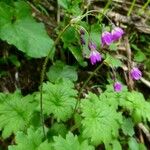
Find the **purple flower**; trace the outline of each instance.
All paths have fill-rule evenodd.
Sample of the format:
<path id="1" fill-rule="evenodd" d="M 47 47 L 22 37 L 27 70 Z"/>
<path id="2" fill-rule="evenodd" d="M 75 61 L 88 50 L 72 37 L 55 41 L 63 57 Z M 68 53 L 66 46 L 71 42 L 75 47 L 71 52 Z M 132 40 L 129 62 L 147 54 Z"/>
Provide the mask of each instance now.
<path id="1" fill-rule="evenodd" d="M 134 67 L 130 72 L 131 78 L 134 80 L 138 80 L 142 77 L 142 73 L 141 72 L 138 68 Z"/>
<path id="2" fill-rule="evenodd" d="M 88 45 L 88 48 L 91 50 L 96 50 L 96 44 L 90 41 Z"/>
<path id="3" fill-rule="evenodd" d="M 90 61 L 92 65 L 96 64 L 96 62 L 98 62 L 102 60 L 102 57 L 100 53 L 96 50 L 91 50 L 90 57 Z"/>
<path id="4" fill-rule="evenodd" d="M 112 42 L 112 34 L 106 31 L 102 33 L 101 40 L 102 46 L 106 45 L 110 45 Z"/>
<path id="5" fill-rule="evenodd" d="M 81 44 L 84 45 L 86 44 L 84 39 L 81 35 L 80 40 Z"/>
<path id="6" fill-rule="evenodd" d="M 122 90 L 122 84 L 119 82 L 115 82 L 113 86 L 114 87 L 114 91 L 119 92 Z"/>
<path id="7" fill-rule="evenodd" d="M 112 40 L 115 41 L 119 40 L 121 38 L 124 33 L 123 29 L 119 27 L 115 27 L 112 31 L 111 33 L 112 35 Z"/>

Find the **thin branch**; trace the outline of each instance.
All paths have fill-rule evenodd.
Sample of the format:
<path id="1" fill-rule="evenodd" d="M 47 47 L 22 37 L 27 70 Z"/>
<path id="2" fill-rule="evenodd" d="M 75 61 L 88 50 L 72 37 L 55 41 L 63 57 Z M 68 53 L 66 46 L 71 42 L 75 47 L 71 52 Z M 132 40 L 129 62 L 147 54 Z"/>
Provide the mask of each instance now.
<path id="1" fill-rule="evenodd" d="M 143 83 L 150 88 L 150 81 L 149 81 L 142 77 L 141 79 L 140 79 L 142 83 Z"/>
<path id="2" fill-rule="evenodd" d="M 149 130 L 145 127 L 143 123 L 139 123 L 138 126 L 144 133 L 146 136 L 149 142 L 150 142 L 150 134 Z"/>
<path id="3" fill-rule="evenodd" d="M 70 22 L 60 33 L 54 43 L 47 56 L 44 61 L 41 73 L 40 86 L 41 84 L 40 89 L 40 108 L 41 116 L 41 120 L 43 131 L 44 137 L 46 137 L 46 135 L 44 126 L 44 122 L 43 107 L 43 83 L 45 75 L 46 67 L 50 56 L 51 52 L 59 41 L 63 33 L 70 27 Z"/>

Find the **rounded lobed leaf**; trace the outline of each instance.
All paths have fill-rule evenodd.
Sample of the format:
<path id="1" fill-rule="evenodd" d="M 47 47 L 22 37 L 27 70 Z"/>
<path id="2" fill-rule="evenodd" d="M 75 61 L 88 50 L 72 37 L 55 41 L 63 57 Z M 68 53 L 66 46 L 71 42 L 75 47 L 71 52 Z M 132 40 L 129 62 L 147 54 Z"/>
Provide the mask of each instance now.
<path id="1" fill-rule="evenodd" d="M 65 121 L 71 116 L 73 112 L 73 108 L 75 107 L 77 92 L 78 91 L 74 90 L 74 84 L 70 81 L 67 79 L 61 79 L 63 80 L 59 80 L 57 83 L 53 84 L 49 82 L 45 83 L 43 86 L 43 105 L 44 113 L 49 114 L 47 115 L 53 114 L 55 118 L 57 118 L 59 120 Z"/>
<path id="2" fill-rule="evenodd" d="M 115 110 L 114 107 L 109 106 L 108 104 L 103 101 L 99 101 L 101 100 L 94 94 L 90 93 L 87 98 L 82 100 L 81 105 L 83 119 L 82 123 L 83 127 L 83 136 L 86 138 L 90 138 L 92 143 L 96 145 L 103 143 L 101 142 L 105 143 L 106 141 L 106 143 L 110 142 L 113 138 L 118 136 L 118 129 L 119 129 L 122 122 L 122 115 Z"/>

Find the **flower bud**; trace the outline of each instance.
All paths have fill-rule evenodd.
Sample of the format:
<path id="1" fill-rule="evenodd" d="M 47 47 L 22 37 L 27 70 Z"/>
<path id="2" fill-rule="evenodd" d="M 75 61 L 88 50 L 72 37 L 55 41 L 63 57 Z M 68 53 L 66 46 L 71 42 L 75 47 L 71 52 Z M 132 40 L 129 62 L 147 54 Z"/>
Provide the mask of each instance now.
<path id="1" fill-rule="evenodd" d="M 90 61 L 92 65 L 93 65 L 102 60 L 102 57 L 100 53 L 96 50 L 91 50 L 90 57 Z"/>
<path id="2" fill-rule="evenodd" d="M 115 41 L 119 40 L 121 38 L 124 33 L 123 29 L 119 27 L 115 27 L 112 31 L 111 33 L 112 35 L 112 40 Z"/>

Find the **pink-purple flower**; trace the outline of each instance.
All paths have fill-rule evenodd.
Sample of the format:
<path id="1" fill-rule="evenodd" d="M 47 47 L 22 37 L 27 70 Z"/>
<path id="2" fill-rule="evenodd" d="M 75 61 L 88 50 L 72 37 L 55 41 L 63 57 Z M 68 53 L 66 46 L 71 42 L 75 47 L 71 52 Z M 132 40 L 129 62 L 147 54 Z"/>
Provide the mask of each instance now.
<path id="1" fill-rule="evenodd" d="M 111 33 L 112 37 L 112 41 L 116 41 L 120 39 L 124 33 L 123 29 L 119 27 L 115 27 L 112 31 Z"/>
<path id="2" fill-rule="evenodd" d="M 106 31 L 102 33 L 101 40 L 102 46 L 106 45 L 110 45 L 113 41 L 112 40 L 112 34 L 110 32 Z"/>
<path id="3" fill-rule="evenodd" d="M 96 50 L 96 44 L 90 41 L 88 45 L 88 48 L 91 50 Z"/>
<path id="4" fill-rule="evenodd" d="M 115 82 L 113 86 L 114 87 L 114 91 L 119 92 L 122 90 L 122 84 L 119 82 Z"/>
<path id="5" fill-rule="evenodd" d="M 89 49 L 90 50 L 91 50 L 90 54 L 89 58 L 90 56 L 90 61 L 92 65 L 93 65 L 102 60 L 102 56 L 101 55 L 96 49 L 96 44 L 94 44 L 94 43 L 90 41 L 88 45 Z"/>
<path id="6" fill-rule="evenodd" d="M 142 72 L 136 67 L 134 67 L 130 72 L 131 78 L 134 80 L 139 80 L 142 76 Z"/>
<path id="7" fill-rule="evenodd" d="M 124 33 L 123 29 L 119 27 L 115 27 L 111 32 L 111 33 L 107 31 L 103 32 L 101 38 L 101 40 L 102 46 L 107 45 L 109 46 L 112 42 L 114 42 L 118 40 L 122 37 Z"/>
<path id="8" fill-rule="evenodd" d="M 92 65 L 93 65 L 102 60 L 102 57 L 100 53 L 96 50 L 91 50 L 90 57 L 90 61 Z"/>

